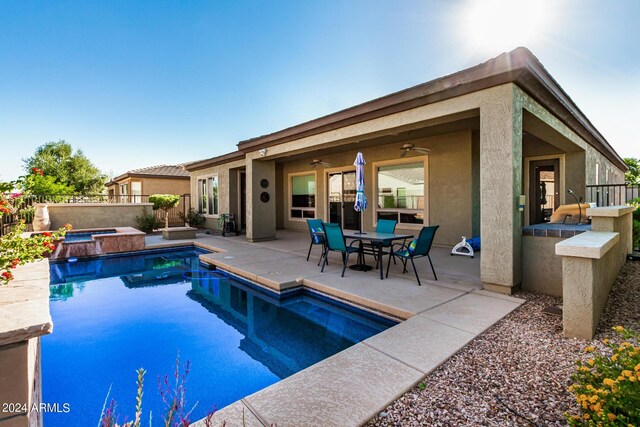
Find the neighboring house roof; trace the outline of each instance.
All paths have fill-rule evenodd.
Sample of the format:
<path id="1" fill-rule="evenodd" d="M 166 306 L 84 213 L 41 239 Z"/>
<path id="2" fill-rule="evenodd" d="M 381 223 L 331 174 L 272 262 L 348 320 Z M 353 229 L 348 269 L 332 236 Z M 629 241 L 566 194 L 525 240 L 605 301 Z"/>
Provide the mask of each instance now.
<path id="1" fill-rule="evenodd" d="M 241 151 L 235 151 L 233 152 L 214 157 L 202 160 L 195 161 L 185 165 L 185 169 L 188 171 L 193 171 L 222 164 L 228 163 L 233 161 L 240 160 L 245 158 L 245 153 Z"/>
<path id="2" fill-rule="evenodd" d="M 514 83 L 558 118 L 581 137 L 621 169 L 628 170 L 622 159 L 538 60 L 528 49 L 520 47 L 481 64 L 401 91 L 360 104 L 353 107 L 269 134 L 242 141 L 237 144 L 240 151 L 249 152 L 329 131 L 448 99 L 508 83 Z"/>
<path id="3" fill-rule="evenodd" d="M 182 163 L 184 164 L 172 165 L 159 165 L 135 169 L 129 171 L 112 179 L 111 181 L 106 184 L 108 186 L 113 185 L 122 180 L 133 177 L 148 178 L 162 178 L 185 179 L 189 179 L 189 173 L 184 167 L 190 163 Z"/>
<path id="4" fill-rule="evenodd" d="M 189 174 L 181 164 L 179 165 L 160 165 L 142 168 L 131 170 L 126 173 L 133 175 L 152 175 L 159 176 L 157 175 L 168 176 L 188 176 Z"/>

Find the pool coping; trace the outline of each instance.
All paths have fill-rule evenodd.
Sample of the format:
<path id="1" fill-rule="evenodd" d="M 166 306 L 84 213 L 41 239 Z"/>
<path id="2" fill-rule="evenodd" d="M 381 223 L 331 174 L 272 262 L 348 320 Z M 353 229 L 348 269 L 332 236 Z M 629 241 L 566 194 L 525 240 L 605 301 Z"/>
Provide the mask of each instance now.
<path id="1" fill-rule="evenodd" d="M 253 426 L 290 425 L 356 426 L 363 424 L 421 381 L 430 373 L 482 333 L 522 304 L 524 300 L 482 290 L 467 290 L 445 302 L 416 313 L 383 304 L 376 305 L 374 300 L 355 299 L 349 293 L 324 292 L 329 289 L 311 280 L 296 280 L 296 285 L 278 289 L 266 283 L 257 281 L 255 275 L 241 268 L 235 268 L 230 273 L 272 292 L 280 293 L 289 289 L 302 287 L 361 309 L 398 320 L 398 324 L 384 331 L 265 388 L 247 396 L 217 411 L 212 418 L 214 424 L 225 422 L 229 425 Z M 225 253 L 234 251 L 200 242 L 190 241 L 146 246 L 151 249 L 190 246 L 198 247 L 216 253 Z M 202 255 L 200 259 L 228 272 L 221 262 L 216 263 Z M 193 425 L 199 427 L 205 427 L 204 419 Z M 237 247 L 244 252 L 249 246 Z"/>

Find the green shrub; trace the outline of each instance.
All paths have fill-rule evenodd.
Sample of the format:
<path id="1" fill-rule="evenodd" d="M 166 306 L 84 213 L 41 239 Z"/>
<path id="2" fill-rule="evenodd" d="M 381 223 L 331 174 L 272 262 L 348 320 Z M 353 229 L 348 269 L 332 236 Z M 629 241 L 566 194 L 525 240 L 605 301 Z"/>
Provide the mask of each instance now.
<path id="1" fill-rule="evenodd" d="M 640 221 L 640 198 L 636 198 L 628 201 L 628 204 L 636 207 L 635 211 L 633 212 L 633 216 L 634 220 Z"/>
<path id="2" fill-rule="evenodd" d="M 186 215 L 182 212 L 179 213 L 179 217 L 184 221 L 189 224 L 189 226 L 193 227 L 197 227 L 205 223 L 205 217 L 192 207 L 188 211 Z"/>
<path id="3" fill-rule="evenodd" d="M 640 245 L 640 198 L 636 198 L 628 201 L 627 203 L 632 206 L 636 208 L 633 213 L 633 224 L 632 233 L 633 249 L 637 249 Z"/>
<path id="4" fill-rule="evenodd" d="M 593 346 L 588 346 L 583 351 L 594 354 L 586 363 L 577 360 L 577 372 L 571 376 L 574 383 L 569 387 L 569 391 L 573 394 L 580 408 L 581 414 L 569 416 L 569 424 L 573 426 L 589 426 L 640 425 L 640 361 L 640 347 L 638 341 L 639 337 L 637 333 L 624 329 L 621 325 L 613 328 L 617 336 L 611 339 L 606 339 L 602 342 L 608 349 L 601 352 L 596 350 Z"/>
<path id="5" fill-rule="evenodd" d="M 396 205 L 395 197 L 391 195 L 387 195 L 383 196 L 383 208 L 394 208 L 398 207 Z"/>
<path id="6" fill-rule="evenodd" d="M 24 220 L 28 224 L 32 223 L 34 218 L 35 212 L 35 208 L 36 207 L 31 206 L 18 210 L 17 214 L 18 218 Z"/>
<path id="7" fill-rule="evenodd" d="M 161 224 L 157 217 L 152 213 L 147 213 L 146 211 L 136 217 L 135 219 L 137 224 L 138 229 L 146 233 L 151 233 L 155 229 L 159 228 Z"/>

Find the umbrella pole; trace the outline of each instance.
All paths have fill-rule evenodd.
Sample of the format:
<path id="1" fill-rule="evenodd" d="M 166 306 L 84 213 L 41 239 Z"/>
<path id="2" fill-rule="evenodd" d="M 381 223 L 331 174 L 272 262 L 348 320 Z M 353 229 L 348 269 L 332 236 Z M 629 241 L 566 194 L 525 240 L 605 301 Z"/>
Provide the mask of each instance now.
<path id="1" fill-rule="evenodd" d="M 364 257 L 363 248 L 363 244 L 360 240 L 359 246 L 359 250 L 358 254 L 357 263 L 348 267 L 352 270 L 362 271 L 366 271 L 373 270 L 371 266 L 366 265 Z M 359 231 L 353 234 L 360 235 L 367 234 L 366 232 L 362 232 L 363 211 L 359 211 L 360 216 Z"/>
<path id="2" fill-rule="evenodd" d="M 359 229 L 358 233 L 355 233 L 359 235 L 367 234 L 367 233 L 362 231 L 363 213 L 363 211 L 360 211 L 359 214 L 360 214 Z"/>

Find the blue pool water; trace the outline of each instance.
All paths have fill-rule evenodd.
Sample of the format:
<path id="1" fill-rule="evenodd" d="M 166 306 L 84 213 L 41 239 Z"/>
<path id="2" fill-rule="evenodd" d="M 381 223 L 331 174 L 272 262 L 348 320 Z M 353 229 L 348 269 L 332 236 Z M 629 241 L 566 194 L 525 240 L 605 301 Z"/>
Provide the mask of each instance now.
<path id="1" fill-rule="evenodd" d="M 113 234 L 117 231 L 113 230 L 97 230 L 99 231 L 85 232 L 68 232 L 65 236 L 65 243 L 76 242 L 83 242 L 92 241 L 92 235 L 105 234 Z"/>
<path id="2" fill-rule="evenodd" d="M 160 421 L 163 405 L 157 390 L 158 377 L 172 373 L 178 351 L 182 362 L 190 361 L 191 368 L 186 385 L 188 405 L 198 403 L 191 420 L 202 418 L 212 406 L 220 408 L 297 372 L 391 326 L 392 322 L 336 304 L 324 297 L 297 290 L 281 297 L 264 291 L 221 272 L 207 270 L 198 260 L 198 249 L 154 251 L 141 255 L 116 256 L 51 264 L 51 311 L 55 331 L 42 339 L 43 400 L 48 403 L 70 404 L 70 413 L 46 413 L 45 426 L 96 426 L 107 391 L 112 386 L 110 397 L 118 401 L 118 412 L 131 419 L 134 409 L 136 368 L 147 369 L 143 407 L 146 420 L 151 410 L 156 423 Z"/>

